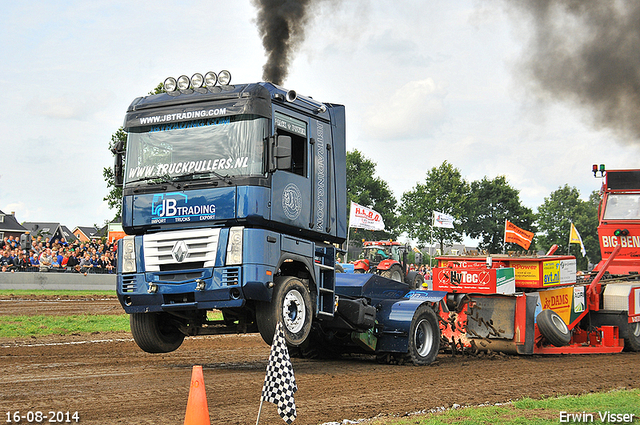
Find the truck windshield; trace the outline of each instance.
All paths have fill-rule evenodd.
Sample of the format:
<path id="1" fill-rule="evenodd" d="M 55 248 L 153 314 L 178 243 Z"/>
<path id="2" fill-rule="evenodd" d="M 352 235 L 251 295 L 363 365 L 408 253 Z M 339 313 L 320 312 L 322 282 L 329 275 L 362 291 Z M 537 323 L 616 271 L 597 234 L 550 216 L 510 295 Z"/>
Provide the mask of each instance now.
<path id="1" fill-rule="evenodd" d="M 606 204 L 603 220 L 640 220 L 640 194 L 609 194 Z"/>
<path id="2" fill-rule="evenodd" d="M 185 176 L 196 178 L 263 175 L 264 142 L 268 132 L 268 122 L 267 118 L 244 115 L 156 125 L 133 130 L 128 133 L 125 175 L 125 184 L 159 178 L 170 179 Z"/>

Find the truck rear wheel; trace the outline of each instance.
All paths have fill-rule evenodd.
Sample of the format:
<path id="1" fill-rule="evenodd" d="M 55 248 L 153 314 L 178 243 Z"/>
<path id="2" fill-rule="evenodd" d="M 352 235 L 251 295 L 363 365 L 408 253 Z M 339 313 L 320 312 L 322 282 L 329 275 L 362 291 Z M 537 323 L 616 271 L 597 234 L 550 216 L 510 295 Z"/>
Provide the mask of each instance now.
<path id="1" fill-rule="evenodd" d="M 394 264 L 387 270 L 385 270 L 380 273 L 380 275 L 386 278 L 396 281 L 403 282 L 403 276 L 402 267 L 398 264 Z"/>
<path id="2" fill-rule="evenodd" d="M 557 347 L 560 347 L 568 345 L 571 339 L 571 333 L 562 318 L 554 311 L 550 309 L 545 309 L 535 318 L 540 332 L 551 344 Z"/>
<path id="3" fill-rule="evenodd" d="M 412 321 L 410 329 L 408 348 L 408 353 L 414 365 L 428 365 L 434 361 L 438 353 L 440 346 L 440 335 L 439 322 L 436 314 L 429 306 L 423 305 L 417 309 Z"/>
<path id="4" fill-rule="evenodd" d="M 636 351 L 634 352 L 640 351 L 640 322 L 636 322 L 628 325 L 627 336 L 624 340 L 624 346 L 627 351 Z"/>
<path id="5" fill-rule="evenodd" d="M 276 280 L 271 302 L 261 302 L 256 304 L 256 318 L 258 329 L 264 341 L 268 344 L 272 343 L 276 325 L 279 321 L 283 323 L 286 344 L 297 347 L 302 344 L 308 337 L 311 327 L 313 316 L 311 296 L 307 287 L 296 277 L 288 276 Z"/>
<path id="6" fill-rule="evenodd" d="M 137 345 L 144 351 L 150 353 L 165 353 L 175 351 L 182 343 L 185 336 L 172 321 L 170 315 L 166 313 L 132 313 L 130 316 L 130 325 L 132 335 Z"/>

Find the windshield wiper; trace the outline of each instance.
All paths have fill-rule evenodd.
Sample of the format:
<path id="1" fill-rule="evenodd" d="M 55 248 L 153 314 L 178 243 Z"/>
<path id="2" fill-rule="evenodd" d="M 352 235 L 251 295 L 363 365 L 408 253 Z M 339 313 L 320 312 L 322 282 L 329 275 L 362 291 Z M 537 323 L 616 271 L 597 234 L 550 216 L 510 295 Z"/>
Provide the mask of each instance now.
<path id="1" fill-rule="evenodd" d="M 127 184 L 146 182 L 150 185 L 155 184 L 172 183 L 172 179 L 170 175 L 168 174 L 163 174 L 165 175 L 155 176 L 149 176 L 130 181 L 127 182 Z"/>
<path id="2" fill-rule="evenodd" d="M 204 171 L 202 172 L 190 173 L 176 176 L 172 176 L 168 174 L 165 174 L 157 176 L 149 176 L 127 182 L 129 184 L 145 182 L 149 185 L 158 184 L 175 184 L 177 182 L 200 179 L 204 179 L 208 176 L 214 176 L 232 186 L 233 182 L 229 176 L 230 175 L 222 175 L 214 171 Z"/>
<path id="3" fill-rule="evenodd" d="M 229 176 L 230 175 L 221 175 L 215 171 L 210 171 L 205 171 L 199 172 L 180 175 L 173 178 L 173 181 L 195 180 L 197 175 L 198 179 L 213 175 L 214 176 L 228 184 L 232 186 L 233 182 Z"/>

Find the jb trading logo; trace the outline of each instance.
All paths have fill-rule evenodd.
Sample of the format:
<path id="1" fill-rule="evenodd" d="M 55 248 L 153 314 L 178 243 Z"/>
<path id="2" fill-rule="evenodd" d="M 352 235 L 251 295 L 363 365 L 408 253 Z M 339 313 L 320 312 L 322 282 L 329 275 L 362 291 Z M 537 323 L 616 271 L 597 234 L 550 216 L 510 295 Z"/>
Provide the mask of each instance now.
<path id="1" fill-rule="evenodd" d="M 152 209 L 151 213 L 154 218 L 169 217 L 173 217 L 178 215 L 178 199 L 170 197 L 173 196 L 178 196 L 183 197 L 184 204 L 187 204 L 188 196 L 184 194 L 180 193 L 168 193 L 164 194 L 154 195 L 152 202 Z"/>
<path id="2" fill-rule="evenodd" d="M 157 223 L 172 217 L 175 221 L 191 221 L 192 217 L 200 217 L 200 220 L 215 219 L 215 204 L 201 205 L 188 205 L 188 196 L 182 193 L 175 192 L 171 193 L 154 195 L 151 207 L 152 222 Z"/>

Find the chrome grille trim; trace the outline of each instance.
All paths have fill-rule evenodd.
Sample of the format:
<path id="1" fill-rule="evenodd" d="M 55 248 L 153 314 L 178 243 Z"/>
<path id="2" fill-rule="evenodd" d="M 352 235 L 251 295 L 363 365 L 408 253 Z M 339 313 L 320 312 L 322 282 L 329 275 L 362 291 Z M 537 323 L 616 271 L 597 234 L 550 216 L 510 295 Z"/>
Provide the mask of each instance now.
<path id="1" fill-rule="evenodd" d="M 204 262 L 204 267 L 213 267 L 215 263 L 218 243 L 219 240 L 220 228 L 214 229 L 197 229 L 173 231 L 162 232 L 143 236 L 143 247 L 146 271 L 151 272 L 155 272 L 160 271 L 160 266 L 168 264 L 178 264 L 172 254 L 172 250 L 176 242 L 183 240 L 186 244 L 188 249 L 188 253 L 186 257 L 180 264 L 185 264 L 197 262 Z"/>

